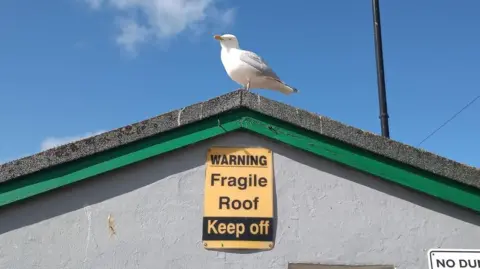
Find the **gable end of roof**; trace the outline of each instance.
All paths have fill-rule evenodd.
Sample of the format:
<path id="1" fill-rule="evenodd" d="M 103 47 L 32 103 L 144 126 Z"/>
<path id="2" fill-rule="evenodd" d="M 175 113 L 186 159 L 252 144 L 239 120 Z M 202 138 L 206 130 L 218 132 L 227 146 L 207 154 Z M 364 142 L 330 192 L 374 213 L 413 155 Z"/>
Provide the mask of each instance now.
<path id="1" fill-rule="evenodd" d="M 146 147 L 156 147 L 155 154 L 159 154 L 227 132 L 237 130 L 246 130 L 259 133 L 271 138 L 366 171 L 362 166 L 376 166 L 369 172 L 381 177 L 387 172 L 391 175 L 384 177 L 410 187 L 417 188 L 434 196 L 441 197 L 451 201 L 458 200 L 455 196 L 463 193 L 465 197 L 456 202 L 468 207 L 470 202 L 478 200 L 479 205 L 472 208 L 480 210 L 480 169 L 462 164 L 372 133 L 355 128 L 316 114 L 268 99 L 252 93 L 239 90 L 202 102 L 157 116 L 140 122 L 55 148 L 24 158 L 0 165 L 0 200 L 2 200 L 2 191 L 5 198 L 3 204 L 15 200 L 23 199 L 32 193 L 42 191 L 62 185 L 60 180 L 74 182 L 66 174 L 46 179 L 55 181 L 41 190 L 14 190 L 11 183 L 44 174 L 55 169 L 60 170 L 69 165 L 76 168 L 69 168 L 70 173 L 76 173 L 82 169 L 82 179 L 114 168 L 100 167 L 102 162 L 109 162 L 116 158 L 114 167 L 119 167 L 153 156 L 152 153 L 139 153 Z M 345 160 L 333 155 L 328 156 L 317 149 L 330 147 L 338 152 Z M 303 137 L 304 141 L 294 140 L 280 133 L 275 133 L 271 131 L 281 131 Z M 176 142 L 166 146 L 165 138 Z M 89 163 L 88 159 L 97 159 Z M 425 188 L 437 188 L 431 191 Z M 243 126 L 245 120 L 249 125 Z M 306 139 L 311 142 L 305 144 Z M 81 180 L 78 176 L 74 180 Z M 31 183 L 28 188 L 33 188 Z M 452 188 L 456 191 L 450 192 Z"/>

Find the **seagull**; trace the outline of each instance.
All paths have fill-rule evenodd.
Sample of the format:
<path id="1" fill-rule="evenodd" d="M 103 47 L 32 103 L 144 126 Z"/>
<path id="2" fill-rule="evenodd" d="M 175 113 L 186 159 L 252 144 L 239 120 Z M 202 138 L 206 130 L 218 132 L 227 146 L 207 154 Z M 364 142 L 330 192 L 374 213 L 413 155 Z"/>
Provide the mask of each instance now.
<path id="1" fill-rule="evenodd" d="M 253 52 L 240 49 L 238 40 L 235 35 L 229 34 L 222 35 L 214 35 L 214 38 L 219 41 L 221 48 L 221 60 L 226 72 L 231 79 L 241 85 L 245 91 L 256 88 L 260 88 L 278 91 L 287 95 L 300 92 L 295 88 L 284 83 L 265 61 L 265 60 Z"/>

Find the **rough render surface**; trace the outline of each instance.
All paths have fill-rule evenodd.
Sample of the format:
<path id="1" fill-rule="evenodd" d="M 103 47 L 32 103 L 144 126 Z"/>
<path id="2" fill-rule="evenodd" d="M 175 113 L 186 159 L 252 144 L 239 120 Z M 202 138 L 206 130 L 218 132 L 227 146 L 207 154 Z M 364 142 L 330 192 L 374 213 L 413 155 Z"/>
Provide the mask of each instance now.
<path id="1" fill-rule="evenodd" d="M 350 169 L 247 133 L 237 133 L 225 136 L 128 167 L 0 209 L 0 268 L 37 269 L 66 268 L 141 268 L 147 269 L 214 268 L 285 269 L 288 262 L 305 262 L 343 264 L 390 264 L 399 269 L 427 268 L 427 249 L 432 248 L 477 248 L 480 241 L 479 215 Z M 202 247 L 201 237 L 206 149 L 212 145 L 225 145 L 264 146 L 274 150 L 274 159 L 277 205 L 276 247 L 270 251 L 247 254 L 207 251 Z"/>
<path id="2" fill-rule="evenodd" d="M 420 149 L 365 131 L 343 124 L 337 121 L 266 98 L 256 94 L 239 90 L 180 109 L 176 110 L 133 124 L 85 139 L 55 148 L 24 158 L 0 165 L 0 183 L 6 181 L 44 169 L 110 149 L 154 135 L 234 109 L 244 107 L 287 122 L 297 126 L 364 149 L 401 162 L 475 187 L 480 189 L 480 169 L 459 163 Z"/>

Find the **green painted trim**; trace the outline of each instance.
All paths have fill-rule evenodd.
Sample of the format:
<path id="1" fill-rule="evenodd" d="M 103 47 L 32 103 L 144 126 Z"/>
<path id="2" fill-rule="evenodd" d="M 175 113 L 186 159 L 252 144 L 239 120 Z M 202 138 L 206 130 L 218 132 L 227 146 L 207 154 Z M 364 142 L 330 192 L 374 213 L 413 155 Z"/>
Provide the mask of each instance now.
<path id="1" fill-rule="evenodd" d="M 375 154 L 320 135 L 300 128 L 295 127 L 290 124 L 283 122 L 261 114 L 257 114 L 244 119 L 244 124 L 248 130 L 292 146 L 299 149 L 307 151 L 330 160 L 343 164 L 401 185 L 443 200 L 480 212 L 480 190 L 464 184 L 434 174 Z"/>
<path id="2" fill-rule="evenodd" d="M 51 190 L 116 169 L 183 147 L 239 128 L 237 118 L 232 115 L 226 115 L 222 117 L 223 124 L 219 128 L 217 120 L 212 120 L 202 121 L 195 124 L 187 125 L 176 130 L 166 132 L 154 137 L 136 142 L 75 161 L 57 166 L 47 170 L 42 171 L 0 184 L 0 207 Z"/>
<path id="3" fill-rule="evenodd" d="M 162 154 L 220 135 L 237 130 L 245 130 L 259 134 L 333 161 L 341 163 L 376 176 L 476 211 L 480 211 L 480 191 L 476 189 L 413 167 L 371 153 L 275 119 L 253 111 L 243 109 L 239 109 L 175 129 L 150 138 L 132 143 L 104 152 L 42 171 L 0 184 L 0 207 L 21 200 L 76 182 Z"/>

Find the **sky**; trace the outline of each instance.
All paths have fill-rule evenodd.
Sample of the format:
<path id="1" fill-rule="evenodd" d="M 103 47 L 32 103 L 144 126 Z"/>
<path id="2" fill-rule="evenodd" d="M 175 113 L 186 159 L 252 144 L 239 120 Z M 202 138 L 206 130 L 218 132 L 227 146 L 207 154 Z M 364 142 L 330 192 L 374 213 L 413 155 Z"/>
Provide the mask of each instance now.
<path id="1" fill-rule="evenodd" d="M 284 81 L 300 90 L 300 94 L 286 95 L 261 89 L 254 92 L 275 100 L 331 118 L 361 129 L 380 134 L 380 128 L 371 1 L 338 0 L 334 1 L 180 0 L 51 0 L 47 1 L 3 0 L 0 5 L 0 163 L 30 155 L 57 145 L 127 125 L 227 93 L 240 87 L 227 76 L 220 60 L 220 47 L 213 34 L 231 33 L 238 37 L 241 48 L 254 51 L 263 57 Z M 404 1 L 380 1 L 387 96 L 391 139 L 415 146 L 480 93 L 480 15 L 480 0 L 448 1 L 444 0 Z M 480 167 L 480 99 L 419 146 L 424 149 L 459 162 Z"/>

